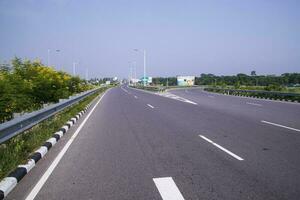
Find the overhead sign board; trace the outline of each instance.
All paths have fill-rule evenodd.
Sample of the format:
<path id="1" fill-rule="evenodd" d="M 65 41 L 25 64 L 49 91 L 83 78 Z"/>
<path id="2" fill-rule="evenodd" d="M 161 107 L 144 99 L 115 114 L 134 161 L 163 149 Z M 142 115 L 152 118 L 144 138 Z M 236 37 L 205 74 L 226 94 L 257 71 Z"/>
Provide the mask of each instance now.
<path id="1" fill-rule="evenodd" d="M 141 82 L 148 84 L 152 83 L 152 77 L 142 77 L 141 80 Z"/>

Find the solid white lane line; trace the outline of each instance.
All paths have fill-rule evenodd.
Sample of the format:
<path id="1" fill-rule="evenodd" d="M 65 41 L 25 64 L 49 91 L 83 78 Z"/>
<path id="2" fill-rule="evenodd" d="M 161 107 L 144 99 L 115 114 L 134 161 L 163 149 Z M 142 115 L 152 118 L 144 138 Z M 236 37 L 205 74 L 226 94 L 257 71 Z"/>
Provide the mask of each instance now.
<path id="1" fill-rule="evenodd" d="M 300 132 L 300 130 L 298 129 L 286 126 L 274 123 L 262 120 L 261 122 L 264 123 L 276 126 L 284 128 L 295 131 Z"/>
<path id="2" fill-rule="evenodd" d="M 150 108 L 154 108 L 155 107 L 149 104 L 146 105 L 150 107 Z"/>
<path id="3" fill-rule="evenodd" d="M 212 144 L 228 154 L 240 161 L 243 161 L 244 159 L 228 150 L 221 146 L 215 143 L 211 140 L 205 137 L 206 136 L 199 135 L 199 136 L 208 142 Z"/>
<path id="4" fill-rule="evenodd" d="M 153 178 L 153 180 L 163 200 L 184 200 L 184 198 L 176 185 L 172 177 L 165 177 L 161 178 Z"/>
<path id="5" fill-rule="evenodd" d="M 60 152 L 40 179 L 34 187 L 26 198 L 25 200 L 33 200 L 41 189 L 56 167 L 72 143 L 91 115 L 106 93 L 107 92 L 105 92 L 98 101 L 84 120 L 80 125 L 76 131 Z"/>
<path id="6" fill-rule="evenodd" d="M 261 106 L 263 105 L 255 103 L 247 102 L 246 103 L 246 104 L 251 105 L 257 106 Z"/>

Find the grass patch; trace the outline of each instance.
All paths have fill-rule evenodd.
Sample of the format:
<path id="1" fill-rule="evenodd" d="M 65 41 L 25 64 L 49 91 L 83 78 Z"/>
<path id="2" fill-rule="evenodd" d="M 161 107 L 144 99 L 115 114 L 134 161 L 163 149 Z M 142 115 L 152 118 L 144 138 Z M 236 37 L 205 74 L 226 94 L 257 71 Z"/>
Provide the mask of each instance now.
<path id="1" fill-rule="evenodd" d="M 104 88 L 98 92 L 92 95 L 87 97 L 75 105 L 71 107 L 66 109 L 52 117 L 42 122 L 21 134 L 16 136 L 4 143 L 0 145 L 0 181 L 6 176 L 20 164 L 26 162 L 28 157 L 33 151 L 39 147 L 48 139 L 71 118 L 75 116 L 79 112 L 84 109 L 87 104 L 91 102 L 94 98 L 105 90 Z"/>
<path id="2" fill-rule="evenodd" d="M 141 89 L 151 91 L 153 92 L 162 91 L 164 90 L 164 87 L 156 86 L 146 86 L 139 85 L 135 86 L 130 86 L 134 88 Z"/>

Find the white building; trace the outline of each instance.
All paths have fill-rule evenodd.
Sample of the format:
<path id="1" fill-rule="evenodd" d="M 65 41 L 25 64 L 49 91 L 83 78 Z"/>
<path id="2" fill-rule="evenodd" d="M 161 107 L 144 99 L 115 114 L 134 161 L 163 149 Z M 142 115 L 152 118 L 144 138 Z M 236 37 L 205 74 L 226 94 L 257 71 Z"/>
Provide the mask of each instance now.
<path id="1" fill-rule="evenodd" d="M 177 85 L 180 86 L 193 86 L 195 83 L 195 76 L 177 76 Z"/>

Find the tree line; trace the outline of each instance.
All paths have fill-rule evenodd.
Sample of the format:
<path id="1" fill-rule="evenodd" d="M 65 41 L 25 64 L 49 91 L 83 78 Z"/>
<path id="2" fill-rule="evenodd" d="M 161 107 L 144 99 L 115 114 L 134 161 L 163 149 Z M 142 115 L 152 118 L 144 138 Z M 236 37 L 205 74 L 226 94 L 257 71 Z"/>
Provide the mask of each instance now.
<path id="1" fill-rule="evenodd" d="M 202 73 L 200 77 L 197 77 L 195 81 L 197 85 L 220 85 L 224 84 L 228 85 L 232 85 L 239 86 L 237 85 L 254 86 L 267 86 L 271 85 L 292 86 L 298 84 L 300 84 L 300 73 L 285 73 L 278 76 L 274 75 L 258 75 L 257 76 L 255 72 L 252 72 L 251 75 L 244 74 L 240 73 L 234 76 L 218 76 L 211 74 L 203 74 Z"/>
<path id="2" fill-rule="evenodd" d="M 272 87 L 277 88 L 291 86 L 300 86 L 300 73 L 285 73 L 279 76 L 273 75 L 256 75 L 255 71 L 252 71 L 250 75 L 240 73 L 236 75 L 228 76 L 219 76 L 212 74 L 202 74 L 199 76 L 195 77 L 195 84 L 198 85 L 224 86 L 233 86 L 238 89 L 243 86 L 264 86 L 272 89 Z M 168 81 L 168 86 L 174 86 L 178 83 L 176 77 L 170 77 L 166 78 L 162 77 L 154 77 L 153 80 L 153 84 L 158 85 L 162 85 L 166 86 Z"/>
<path id="3" fill-rule="evenodd" d="M 44 104 L 55 103 L 59 102 L 59 99 L 64 99 L 76 93 L 82 92 L 92 88 L 93 86 L 77 76 L 72 76 L 64 71 L 57 71 L 50 67 L 44 66 L 41 62 L 37 61 L 23 60 L 19 58 L 15 58 L 11 61 L 11 65 L 0 65 L 0 124 L 13 118 L 14 113 L 30 112 L 42 108 Z"/>

